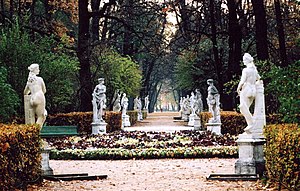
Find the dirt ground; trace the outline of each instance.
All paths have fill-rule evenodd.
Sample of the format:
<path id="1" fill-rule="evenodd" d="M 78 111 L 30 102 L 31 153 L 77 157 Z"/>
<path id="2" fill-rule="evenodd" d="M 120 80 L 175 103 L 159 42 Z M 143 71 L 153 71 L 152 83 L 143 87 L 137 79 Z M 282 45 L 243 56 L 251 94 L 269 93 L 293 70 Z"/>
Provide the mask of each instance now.
<path id="1" fill-rule="evenodd" d="M 50 167 L 54 170 L 54 174 L 79 173 L 87 173 L 90 175 L 108 175 L 107 179 L 90 181 L 64 181 L 58 182 L 45 180 L 41 185 L 30 186 L 28 191 L 82 191 L 89 190 L 98 191 L 98 190 L 109 191 L 192 191 L 196 190 L 201 191 L 232 191 L 265 190 L 259 181 L 227 181 L 207 180 L 206 177 L 213 173 L 234 173 L 234 165 L 237 159 L 223 159 L 213 158 L 211 159 L 165 159 L 153 160 L 118 160 L 114 161 L 110 160 L 78 161 L 62 161 L 50 160 Z M 173 116 L 179 116 L 179 113 L 162 113 L 152 113 L 144 120 L 136 125 L 141 127 L 160 125 L 175 125 L 182 126 L 185 122 L 173 121 Z"/>
<path id="2" fill-rule="evenodd" d="M 54 169 L 54 174 L 77 173 L 87 173 L 90 175 L 108 175 L 107 179 L 87 181 L 62 181 L 60 182 L 44 180 L 43 184 L 39 186 L 32 186 L 27 190 L 32 191 L 47 191 L 51 190 L 60 191 L 70 191 L 91 190 L 95 191 L 99 190 L 108 191 L 141 191 L 145 190 L 150 191 L 190 191 L 194 190 L 205 191 L 232 191 L 265 190 L 259 181 L 228 181 L 206 180 L 207 176 L 212 173 L 234 173 L 234 164 L 237 159 L 220 159 L 214 158 L 212 159 L 171 159 L 149 160 L 129 160 L 109 161 L 105 160 L 101 161 L 58 161 L 50 160 L 50 166 Z"/>

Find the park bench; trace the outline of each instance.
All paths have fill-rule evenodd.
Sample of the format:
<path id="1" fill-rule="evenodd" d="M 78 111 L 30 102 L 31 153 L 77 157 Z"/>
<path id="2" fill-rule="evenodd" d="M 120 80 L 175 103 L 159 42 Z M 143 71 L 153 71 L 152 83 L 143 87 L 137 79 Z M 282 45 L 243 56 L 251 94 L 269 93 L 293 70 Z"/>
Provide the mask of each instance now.
<path id="1" fill-rule="evenodd" d="M 40 134 L 42 138 L 56 137 L 71 136 L 78 135 L 77 126 L 43 126 L 41 130 Z"/>

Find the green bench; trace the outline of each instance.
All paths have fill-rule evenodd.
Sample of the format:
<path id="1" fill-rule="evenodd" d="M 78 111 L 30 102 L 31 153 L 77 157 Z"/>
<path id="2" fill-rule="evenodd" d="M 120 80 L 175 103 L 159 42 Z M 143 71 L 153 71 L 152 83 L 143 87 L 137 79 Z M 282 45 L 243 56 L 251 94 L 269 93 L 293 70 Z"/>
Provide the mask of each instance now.
<path id="1" fill-rule="evenodd" d="M 77 126 L 43 126 L 41 130 L 40 135 L 42 138 L 53 137 L 71 136 L 78 135 Z"/>

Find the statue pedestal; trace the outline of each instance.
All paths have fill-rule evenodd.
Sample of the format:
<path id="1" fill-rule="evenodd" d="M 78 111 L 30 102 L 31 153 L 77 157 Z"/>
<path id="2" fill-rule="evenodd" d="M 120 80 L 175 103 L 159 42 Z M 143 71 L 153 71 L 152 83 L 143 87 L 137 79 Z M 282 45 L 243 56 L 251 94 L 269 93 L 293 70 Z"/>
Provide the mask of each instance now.
<path id="1" fill-rule="evenodd" d="M 122 115 L 122 125 L 123 127 L 127 127 L 131 126 L 129 118 L 131 117 L 128 115 Z"/>
<path id="2" fill-rule="evenodd" d="M 200 119 L 198 115 L 195 115 L 194 122 L 194 130 L 201 130 L 201 123 Z"/>
<path id="3" fill-rule="evenodd" d="M 42 147 L 41 154 L 42 158 L 41 163 L 42 169 L 41 167 L 42 173 L 42 175 L 53 175 L 53 170 L 50 166 L 49 163 L 49 156 L 51 149 L 48 147 L 44 147 L 43 149 Z"/>
<path id="4" fill-rule="evenodd" d="M 195 120 L 195 116 L 197 115 L 193 114 L 190 114 L 188 120 L 188 126 L 194 126 Z"/>
<path id="5" fill-rule="evenodd" d="M 93 122 L 92 125 L 92 134 L 94 135 L 101 134 L 105 134 L 106 132 L 106 127 L 107 123 L 105 122 Z"/>
<path id="6" fill-rule="evenodd" d="M 265 140 L 262 134 L 240 134 L 237 141 L 239 152 L 239 159 L 236 161 L 235 166 L 235 173 L 238 174 L 257 174 L 262 175 L 265 169 L 265 163 L 263 151 L 263 146 L 266 141 Z"/>
<path id="7" fill-rule="evenodd" d="M 218 135 L 221 135 L 221 123 L 207 123 L 205 124 L 207 128 L 207 131 L 212 131 L 210 132 L 214 133 Z"/>
<path id="8" fill-rule="evenodd" d="M 184 122 L 188 122 L 189 120 L 189 112 L 185 111 L 183 111 L 182 114 L 182 120 L 184 120 Z"/>
<path id="9" fill-rule="evenodd" d="M 138 116 L 137 121 L 142 121 L 143 119 L 142 112 L 138 112 Z"/>

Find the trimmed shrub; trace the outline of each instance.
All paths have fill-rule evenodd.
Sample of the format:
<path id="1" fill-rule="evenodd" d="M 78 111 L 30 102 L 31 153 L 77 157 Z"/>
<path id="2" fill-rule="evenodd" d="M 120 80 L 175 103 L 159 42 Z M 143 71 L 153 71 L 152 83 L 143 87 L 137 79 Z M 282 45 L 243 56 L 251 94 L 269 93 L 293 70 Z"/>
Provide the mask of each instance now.
<path id="1" fill-rule="evenodd" d="M 299 125 L 295 124 L 278 124 L 276 125 L 268 125 L 265 129 L 264 133 L 266 138 L 265 154 L 266 166 L 267 174 L 270 181 L 278 184 L 278 190 L 280 190 L 282 186 L 288 189 L 293 191 L 300 190 L 300 130 Z"/>
<path id="2" fill-rule="evenodd" d="M 232 135 L 237 135 L 243 133 L 243 130 L 247 125 L 246 121 L 243 115 L 240 113 L 232 111 L 221 111 L 221 124 L 222 122 L 221 131 L 222 134 L 226 134 L 228 133 Z M 278 124 L 282 123 L 282 115 L 278 114 L 271 114 L 266 116 L 266 123 L 269 124 Z M 209 112 L 201 112 L 200 116 L 201 120 L 201 124 L 204 126 L 212 116 L 213 115 Z"/>
<path id="3" fill-rule="evenodd" d="M 156 148 L 136 149 L 114 148 L 101 148 L 93 150 L 72 149 L 60 150 L 52 150 L 50 154 L 50 159 L 61 160 L 115 160 L 138 159 L 151 159 L 174 158 L 211 158 L 215 157 L 222 158 L 232 158 L 238 156 L 238 150 L 236 146 L 225 146 L 221 147 L 188 147 L 166 148 Z"/>
<path id="4" fill-rule="evenodd" d="M 78 128 L 78 133 L 81 134 L 91 134 L 92 130 L 92 117 L 93 113 L 91 112 L 72 112 L 70 113 L 61 113 L 53 115 L 49 115 L 47 118 L 46 123 L 48 126 L 63 125 L 76 125 Z M 111 131 L 121 130 L 122 121 L 121 112 L 118 112 L 106 111 L 104 117 L 105 122 L 106 120 L 107 126 L 107 132 L 113 132 Z"/>
<path id="5" fill-rule="evenodd" d="M 147 110 L 142 110 L 142 115 L 143 119 L 146 119 L 147 118 L 147 114 L 148 114 Z"/>
<path id="6" fill-rule="evenodd" d="M 3 190 L 14 190 L 21 187 L 26 187 L 27 182 L 38 180 L 41 174 L 41 155 L 40 150 L 41 140 L 39 136 L 40 127 L 33 125 L 8 125 L 0 124 L 0 188 Z"/>
<path id="7" fill-rule="evenodd" d="M 129 118 L 131 125 L 132 127 L 135 123 L 136 125 L 138 113 L 136 110 L 129 110 L 131 111 L 127 111 L 127 114 L 131 117 Z"/>

